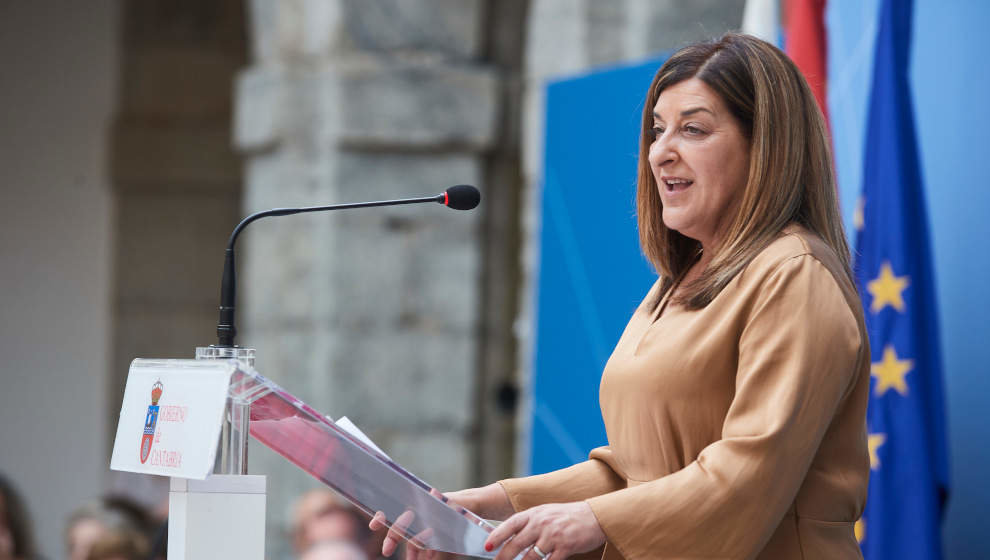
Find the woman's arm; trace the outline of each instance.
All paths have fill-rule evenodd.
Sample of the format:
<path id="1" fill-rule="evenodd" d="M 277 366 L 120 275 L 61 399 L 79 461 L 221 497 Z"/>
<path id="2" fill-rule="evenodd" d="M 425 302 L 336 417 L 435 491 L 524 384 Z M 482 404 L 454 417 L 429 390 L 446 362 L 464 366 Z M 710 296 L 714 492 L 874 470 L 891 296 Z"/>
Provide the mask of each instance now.
<path id="1" fill-rule="evenodd" d="M 625 480 L 617 472 L 609 458 L 608 447 L 592 450 L 593 458 L 569 467 L 548 473 L 521 478 L 503 480 L 498 483 L 503 487 L 515 512 L 523 511 L 542 504 L 580 501 L 620 489 L 625 487 Z"/>

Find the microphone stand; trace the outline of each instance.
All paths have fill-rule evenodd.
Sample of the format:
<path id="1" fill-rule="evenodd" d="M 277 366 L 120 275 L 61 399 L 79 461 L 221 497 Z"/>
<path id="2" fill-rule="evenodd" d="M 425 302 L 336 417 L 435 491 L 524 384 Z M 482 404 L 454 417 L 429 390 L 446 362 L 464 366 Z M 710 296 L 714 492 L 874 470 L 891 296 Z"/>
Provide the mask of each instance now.
<path id="1" fill-rule="evenodd" d="M 236 291 L 236 283 L 234 246 L 238 236 L 247 225 L 259 219 L 272 216 L 282 216 L 315 212 L 385 206 L 404 205 L 431 202 L 446 204 L 450 197 L 446 192 L 435 196 L 394 200 L 293 208 L 279 208 L 256 212 L 243 219 L 234 229 L 229 239 L 225 251 L 218 324 L 217 329 L 218 342 L 217 347 L 224 348 L 234 347 L 234 340 L 236 333 L 234 322 Z"/>
<path id="2" fill-rule="evenodd" d="M 394 206 L 434 202 L 459 210 L 471 210 L 480 203 L 480 193 L 475 187 L 467 185 L 456 185 L 437 195 L 417 198 L 292 208 L 278 208 L 256 212 L 243 219 L 232 231 L 225 249 L 217 330 L 218 344 L 196 349 L 196 359 L 237 359 L 253 369 L 255 361 L 255 349 L 235 346 L 236 329 L 234 324 L 236 292 L 236 279 L 234 246 L 239 235 L 248 224 L 265 217 L 294 215 L 295 214 L 385 206 Z M 214 474 L 237 474 L 246 475 L 248 471 L 247 452 L 249 429 L 250 403 L 228 398 L 228 404 L 222 429 L 214 470 Z"/>

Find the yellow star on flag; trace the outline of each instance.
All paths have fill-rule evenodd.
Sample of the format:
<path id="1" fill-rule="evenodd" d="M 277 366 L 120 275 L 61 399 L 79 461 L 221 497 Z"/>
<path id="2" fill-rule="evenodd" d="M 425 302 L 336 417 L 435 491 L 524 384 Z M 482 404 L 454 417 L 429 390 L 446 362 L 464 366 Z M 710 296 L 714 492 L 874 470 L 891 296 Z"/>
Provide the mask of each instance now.
<path id="1" fill-rule="evenodd" d="M 880 467 L 880 462 L 877 451 L 879 447 L 885 443 L 886 435 L 878 433 L 879 434 L 868 434 L 868 445 L 871 470 L 876 470 Z"/>
<path id="2" fill-rule="evenodd" d="M 907 396 L 908 386 L 905 380 L 905 376 L 913 367 L 913 360 L 899 360 L 893 345 L 887 345 L 884 349 L 882 361 L 871 364 L 871 375 L 877 378 L 875 389 L 875 396 L 882 396 L 888 389 L 893 388 L 903 396 Z"/>
<path id="3" fill-rule="evenodd" d="M 873 297 L 870 309 L 875 314 L 888 305 L 892 306 L 896 311 L 903 312 L 905 306 L 903 298 L 903 292 L 909 284 L 908 276 L 896 277 L 888 260 L 882 263 L 879 276 L 867 284 L 867 289 Z"/>
<path id="4" fill-rule="evenodd" d="M 861 518 L 855 522 L 854 527 L 854 532 L 857 542 L 861 543 L 865 537 L 866 531 L 866 525 L 864 519 Z"/>

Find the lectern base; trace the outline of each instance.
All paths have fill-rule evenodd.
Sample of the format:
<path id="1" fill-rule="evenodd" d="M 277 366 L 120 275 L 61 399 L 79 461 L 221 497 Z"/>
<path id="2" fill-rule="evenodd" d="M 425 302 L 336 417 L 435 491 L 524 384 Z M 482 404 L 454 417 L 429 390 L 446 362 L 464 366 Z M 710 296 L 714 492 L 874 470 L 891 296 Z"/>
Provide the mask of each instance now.
<path id="1" fill-rule="evenodd" d="M 205 480 L 171 478 L 169 505 L 168 560 L 264 560 L 265 544 L 266 477 L 257 475 L 211 475 Z"/>

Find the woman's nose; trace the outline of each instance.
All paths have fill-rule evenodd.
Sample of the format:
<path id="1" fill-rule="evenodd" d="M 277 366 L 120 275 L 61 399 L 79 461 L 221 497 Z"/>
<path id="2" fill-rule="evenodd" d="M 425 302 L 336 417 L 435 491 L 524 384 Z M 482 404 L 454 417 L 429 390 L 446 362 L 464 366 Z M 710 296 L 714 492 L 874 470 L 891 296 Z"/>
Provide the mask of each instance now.
<path id="1" fill-rule="evenodd" d="M 671 163 L 676 159 L 677 155 L 675 150 L 670 140 L 664 136 L 659 136 L 650 147 L 648 157 L 651 164 L 654 168 L 662 167 Z"/>

